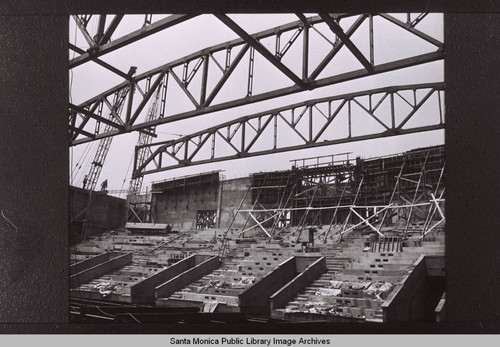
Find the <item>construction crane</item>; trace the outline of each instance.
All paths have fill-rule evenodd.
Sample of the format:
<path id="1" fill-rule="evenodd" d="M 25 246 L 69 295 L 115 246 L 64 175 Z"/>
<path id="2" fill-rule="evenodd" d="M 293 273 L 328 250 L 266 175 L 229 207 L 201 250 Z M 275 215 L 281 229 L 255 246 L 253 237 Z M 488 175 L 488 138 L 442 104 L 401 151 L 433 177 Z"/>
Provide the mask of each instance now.
<path id="1" fill-rule="evenodd" d="M 143 200 L 141 197 L 137 197 L 141 191 L 143 180 L 143 176 L 139 176 L 135 178 L 131 178 L 127 194 L 127 198 L 129 206 L 128 218 L 126 219 L 130 222 L 144 222 L 153 217 L 150 215 L 151 211 L 151 202 Z M 136 160 L 139 165 L 141 165 L 151 153 L 150 152 L 149 147 L 141 147 L 141 145 L 146 145 L 151 143 L 153 138 L 155 135 L 156 127 L 150 127 L 147 132 L 140 132 L 137 145 L 138 149 L 136 155 Z M 151 103 L 146 117 L 146 121 L 152 121 L 163 116 L 158 107 L 160 96 L 160 90 L 162 90 L 163 82 L 157 90 Z"/>
<path id="2" fill-rule="evenodd" d="M 87 181 L 86 187 L 90 190 L 95 190 L 96 185 L 104 163 L 110 148 L 113 137 L 108 137 L 100 140 L 99 144 L 88 174 L 86 177 Z M 123 89 L 115 95 L 111 109 L 111 112 L 107 115 L 108 119 L 115 117 L 119 118 L 124 105 L 124 101 L 130 90 L 130 86 Z M 133 65 L 128 72 L 129 77 L 135 74 L 137 68 Z M 110 131 L 112 127 L 107 124 L 103 130 L 104 133 Z M 102 102 L 98 112 L 100 116 L 102 112 Z M 100 126 L 99 121 L 96 126 L 96 127 Z"/>
<path id="3" fill-rule="evenodd" d="M 156 127 L 150 127 L 147 132 L 140 133 L 137 145 L 139 148 L 137 154 L 137 165 L 142 165 L 147 157 L 147 156 L 151 154 L 149 147 L 141 147 L 142 145 L 146 145 L 151 143 L 155 133 Z M 157 119 L 162 116 L 158 111 L 158 105 L 160 97 L 160 90 L 162 89 L 160 84 L 160 86 L 157 90 L 153 100 L 150 105 L 147 116 L 146 122 L 152 121 Z M 143 176 L 139 176 L 130 180 L 128 195 L 136 195 L 140 193 L 142 186 L 143 180 Z"/>

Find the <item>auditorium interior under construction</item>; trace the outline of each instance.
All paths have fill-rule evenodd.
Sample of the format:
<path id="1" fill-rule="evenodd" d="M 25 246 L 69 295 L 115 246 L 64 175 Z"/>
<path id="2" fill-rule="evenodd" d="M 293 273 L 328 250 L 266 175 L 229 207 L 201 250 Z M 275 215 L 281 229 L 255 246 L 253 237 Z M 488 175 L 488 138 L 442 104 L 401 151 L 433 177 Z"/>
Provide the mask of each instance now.
<path id="1" fill-rule="evenodd" d="M 256 173 L 244 178 L 227 179 L 218 171 L 181 177 L 153 183 L 148 194 L 128 196 L 126 200 L 107 195 L 105 191 L 93 191 L 75 187 L 70 188 L 71 212 L 71 317 L 76 321 L 155 322 L 206 319 L 210 320 L 259 319 L 287 321 L 378 322 L 407 321 L 438 321 L 444 319 L 445 281 L 444 250 L 444 209 L 445 176 L 444 146 L 435 146 L 382 157 L 366 159 L 357 158 L 349 159 L 347 155 L 311 158 L 298 161 L 288 170 Z"/>
<path id="2" fill-rule="evenodd" d="M 119 323 L 338 322 L 345 323 L 440 322 L 445 320 L 445 119 L 443 62 L 445 57 L 442 14 L 431 13 L 323 13 L 256 16 L 217 13 L 212 15 L 73 15 L 70 19 L 70 87 L 69 120 L 70 169 L 69 204 L 70 274 L 70 316 L 73 323 Z M 117 187 L 123 173 L 130 183 L 124 197 Z M 133 153 L 128 169 L 123 159 Z"/>

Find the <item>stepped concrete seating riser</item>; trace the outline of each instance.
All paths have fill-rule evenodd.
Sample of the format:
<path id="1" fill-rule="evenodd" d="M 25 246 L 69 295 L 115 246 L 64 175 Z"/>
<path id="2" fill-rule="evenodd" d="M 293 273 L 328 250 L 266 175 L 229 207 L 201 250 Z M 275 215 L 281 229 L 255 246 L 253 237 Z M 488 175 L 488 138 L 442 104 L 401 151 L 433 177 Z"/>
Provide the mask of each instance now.
<path id="1" fill-rule="evenodd" d="M 95 291 L 83 291 L 76 289 L 71 289 L 71 297 L 82 299 L 98 300 L 102 300 L 103 298 L 99 292 Z M 108 296 L 106 296 L 106 300 L 111 301 L 126 303 L 131 303 L 132 299 L 129 295 L 123 295 L 111 294 Z"/>
<path id="2" fill-rule="evenodd" d="M 131 292 L 131 287 L 127 282 L 126 286 L 125 283 L 118 283 L 119 286 L 120 284 L 120 288 L 116 289 L 116 292 L 111 295 L 120 296 L 130 296 Z M 78 288 L 78 290 L 98 293 L 100 291 L 99 290 L 90 286 L 85 286 L 87 287 Z M 102 295 L 101 298 L 103 298 Z"/>
<path id="3" fill-rule="evenodd" d="M 322 315 L 316 314 L 317 319 L 321 319 L 321 316 L 325 315 L 330 316 L 328 315 L 334 316 L 339 315 L 339 316 L 343 315 L 347 315 L 348 317 L 359 318 L 363 317 L 367 319 L 373 319 L 380 315 L 381 310 L 372 309 L 366 308 L 366 309 L 354 307 L 337 306 L 333 312 L 326 312 Z M 288 315 L 293 315 L 293 313 L 285 313 L 285 317 L 288 317 Z M 324 309 L 330 310 L 330 307 L 325 306 Z"/>
<path id="4" fill-rule="evenodd" d="M 142 277 L 146 275 L 144 272 L 122 270 L 121 270 L 119 271 L 113 272 L 112 275 L 127 277 Z"/>
<path id="5" fill-rule="evenodd" d="M 236 282 L 240 280 L 242 275 L 243 276 L 251 276 L 255 277 L 255 281 L 259 280 L 267 274 L 269 272 L 263 271 L 251 271 L 248 270 L 244 271 L 234 271 L 220 272 L 217 274 L 211 274 L 207 276 L 210 276 L 203 279 L 203 283 L 207 284 L 209 282 L 207 281 L 219 280 L 223 281 L 223 278 L 227 278 L 228 282 Z M 239 280 L 234 280 L 234 278 L 239 278 L 236 276 L 240 276 Z"/>
<path id="6" fill-rule="evenodd" d="M 116 275 L 112 274 L 114 275 L 110 275 L 110 280 L 115 281 L 121 282 L 134 283 L 143 278 L 139 277 L 129 276 L 120 275 Z"/>
<path id="7" fill-rule="evenodd" d="M 149 267 L 137 265 L 138 264 L 133 264 L 125 269 L 128 273 L 136 273 L 140 275 L 141 274 L 147 274 L 150 272 L 154 272 L 154 269 L 159 269 L 157 268 Z M 120 269 L 122 270 L 120 271 L 124 271 L 124 269 Z M 151 271 L 148 270 L 152 269 L 151 270 Z"/>
<path id="8" fill-rule="evenodd" d="M 404 269 L 406 270 L 412 266 L 413 262 L 402 262 L 398 263 L 388 262 L 382 263 L 384 262 L 377 262 L 373 263 L 369 263 L 365 264 L 359 263 L 352 263 L 347 265 L 345 269 L 362 270 L 400 270 Z"/>
<path id="9" fill-rule="evenodd" d="M 182 295 L 182 300 L 191 301 L 196 301 L 203 302 L 209 300 L 215 300 L 219 302 L 220 303 L 225 303 L 228 305 L 234 306 L 238 306 L 239 301 L 237 296 L 230 296 L 210 294 L 209 295 L 202 293 L 192 293 L 186 292 L 178 293 L 180 292 L 176 293 Z"/>
<path id="10" fill-rule="evenodd" d="M 346 317 L 338 315 L 325 315 L 309 313 L 299 312 L 287 312 L 280 315 L 279 313 L 275 314 L 275 318 L 281 319 L 294 322 L 304 322 L 325 321 L 339 323 L 348 323 L 357 322 L 361 320 L 359 319 L 350 317 Z"/>
<path id="11" fill-rule="evenodd" d="M 373 294 L 369 294 L 366 292 L 362 290 L 350 289 L 342 289 L 341 292 L 341 296 L 344 297 L 360 298 L 369 299 L 373 299 Z"/>
<path id="12" fill-rule="evenodd" d="M 202 280 L 216 280 L 218 281 L 231 283 L 235 282 L 239 282 L 243 277 L 238 273 L 234 274 L 236 275 L 228 274 L 210 274 L 203 278 Z"/>
<path id="13" fill-rule="evenodd" d="M 251 259 L 247 259 L 240 262 L 241 267 L 242 266 L 255 265 L 265 265 L 269 266 L 273 265 L 277 265 L 282 262 L 285 258 L 281 258 L 273 257 L 274 258 L 269 258 Z"/>
<path id="14" fill-rule="evenodd" d="M 422 254 L 433 254 L 440 251 L 444 251 L 444 248 L 440 247 L 430 248 L 425 248 L 423 247 L 418 249 L 414 248 L 404 248 L 403 252 L 392 252 L 394 258 L 401 257 L 407 257 L 414 256 Z M 349 257 L 356 258 L 360 257 L 360 251 L 339 252 L 335 255 L 342 257 Z M 381 257 L 387 256 L 388 252 L 366 252 L 362 255 L 368 255 L 372 254 L 375 256 L 383 256 Z"/>
<path id="15" fill-rule="evenodd" d="M 237 269 L 240 271 L 244 272 L 263 273 L 267 273 L 273 270 L 277 267 L 278 267 L 278 263 L 276 266 L 264 266 L 260 265 L 246 266 L 241 266 Z"/>
<path id="16" fill-rule="evenodd" d="M 245 288 L 240 289 L 222 288 L 212 288 L 214 287 L 208 288 L 198 287 L 195 286 L 189 287 L 193 289 L 193 292 L 201 294 L 214 294 L 221 295 L 234 296 L 238 296 Z M 196 289 L 200 288 L 200 292 Z"/>
<path id="17" fill-rule="evenodd" d="M 314 302 L 324 302 L 328 304 L 335 305 L 342 305 L 348 307 L 357 307 L 365 309 L 381 309 L 383 301 L 372 300 L 367 298 L 338 297 L 332 296 L 323 296 L 311 294 L 298 297 L 302 298 L 306 298 L 307 301 Z"/>
<path id="18" fill-rule="evenodd" d="M 211 247 L 214 245 L 202 243 L 188 242 L 186 242 L 184 245 L 185 248 L 204 248 Z"/>
<path id="19" fill-rule="evenodd" d="M 377 276 L 403 276 L 406 272 L 406 270 L 392 270 L 386 269 L 388 270 L 382 269 L 346 269 L 342 271 L 344 275 L 368 276 L 376 275 Z"/>
<path id="20" fill-rule="evenodd" d="M 381 265 L 396 264 L 394 265 L 403 264 L 412 264 L 419 258 L 414 255 L 408 255 L 404 257 L 389 257 L 375 256 L 371 259 L 360 259 L 359 262 L 354 262 L 350 263 L 354 266 L 367 264 L 365 265 Z"/>
<path id="21" fill-rule="evenodd" d="M 85 254 L 83 253 L 90 254 L 98 254 L 103 252 L 102 249 L 102 247 L 100 247 L 96 245 L 97 246 L 80 246 L 77 248 L 77 252 L 80 254 Z"/>
<path id="22" fill-rule="evenodd" d="M 93 257 L 98 254 L 72 254 L 71 257 L 72 262 L 74 260 L 79 261 L 85 260 Z"/>
<path id="23" fill-rule="evenodd" d="M 309 290 L 313 290 L 315 291 L 320 288 L 331 288 L 331 277 L 336 275 L 330 275 L 330 276 L 322 278 L 316 281 L 307 288 L 306 291 Z M 355 297 L 359 297 L 359 295 L 362 295 L 362 290 L 358 289 L 354 289 L 346 287 L 342 287 L 339 289 L 347 291 L 360 291 L 360 294 L 354 294 Z M 359 281 L 354 281 L 354 282 L 344 282 L 344 286 L 347 283 L 349 284 L 360 283 Z M 368 282 L 376 282 L 374 281 L 365 281 Z"/>
<path id="24" fill-rule="evenodd" d="M 346 275 L 338 274 L 334 274 L 336 275 L 332 275 L 332 280 L 342 281 L 340 280 L 353 282 L 360 281 L 381 281 L 392 283 L 397 283 L 401 280 L 403 276 L 378 276 L 374 274 L 366 274 L 366 276 Z"/>

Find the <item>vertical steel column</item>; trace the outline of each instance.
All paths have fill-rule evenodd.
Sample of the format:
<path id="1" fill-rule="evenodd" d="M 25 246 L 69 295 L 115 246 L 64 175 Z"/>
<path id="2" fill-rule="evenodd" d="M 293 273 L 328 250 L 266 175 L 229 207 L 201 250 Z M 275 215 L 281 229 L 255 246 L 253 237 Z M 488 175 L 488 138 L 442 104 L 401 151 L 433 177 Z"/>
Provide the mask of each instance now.
<path id="1" fill-rule="evenodd" d="M 373 15 L 370 14 L 369 17 L 369 30 L 370 48 L 370 64 L 373 65 L 374 65 L 374 39 L 373 20 Z"/>
<path id="2" fill-rule="evenodd" d="M 313 112 L 312 105 L 311 105 L 307 107 L 309 107 L 309 142 L 312 142 L 313 138 Z"/>
<path id="3" fill-rule="evenodd" d="M 256 50 L 252 47 L 251 46 L 249 53 L 249 62 L 248 77 L 247 92 L 247 96 L 251 96 L 252 95 L 253 83 L 254 60 L 255 51 Z"/>
<path id="4" fill-rule="evenodd" d="M 309 24 L 306 20 L 304 23 L 303 38 L 303 42 L 302 63 L 302 79 L 305 80 L 308 78 L 308 66 L 309 62 L 308 58 L 309 52 Z"/>
<path id="5" fill-rule="evenodd" d="M 394 93 L 390 93 L 390 97 L 391 111 L 391 128 L 394 129 L 395 129 L 396 125 L 395 124 L 395 115 L 394 98 Z"/>
<path id="6" fill-rule="evenodd" d="M 278 116 L 276 113 L 274 116 L 273 114 L 274 120 L 274 132 L 273 145 L 273 149 L 276 149 L 277 147 L 277 135 L 278 129 L 277 124 Z"/>
<path id="7" fill-rule="evenodd" d="M 164 79 L 162 82 L 162 91 L 161 96 L 160 109 L 159 118 L 163 118 L 163 117 L 165 113 L 166 102 L 167 92 L 168 78 L 169 74 L 166 70 L 164 73 Z"/>
<path id="8" fill-rule="evenodd" d="M 240 153 L 244 153 L 245 147 L 245 141 L 246 125 L 246 121 L 243 121 L 242 124 L 241 142 L 241 146 Z"/>
<path id="9" fill-rule="evenodd" d="M 441 91 L 438 90 L 437 92 L 438 94 L 439 111 L 440 120 L 440 124 L 443 124 L 443 114 L 441 100 Z"/>
<path id="10" fill-rule="evenodd" d="M 352 137 L 352 133 L 351 116 L 352 118 L 351 109 L 351 100 L 348 100 L 348 136 L 349 138 Z"/>
<path id="11" fill-rule="evenodd" d="M 125 122 L 128 126 L 130 122 L 132 108 L 133 104 L 133 98 L 135 90 L 135 84 L 132 82 L 131 81 L 129 89 L 130 88 L 129 96 L 126 113 L 126 120 Z"/>
<path id="12" fill-rule="evenodd" d="M 200 106 L 203 107 L 205 106 L 206 94 L 207 88 L 208 72 L 209 58 L 208 54 L 206 54 L 203 59 L 203 65 L 202 78 L 200 94 Z"/>

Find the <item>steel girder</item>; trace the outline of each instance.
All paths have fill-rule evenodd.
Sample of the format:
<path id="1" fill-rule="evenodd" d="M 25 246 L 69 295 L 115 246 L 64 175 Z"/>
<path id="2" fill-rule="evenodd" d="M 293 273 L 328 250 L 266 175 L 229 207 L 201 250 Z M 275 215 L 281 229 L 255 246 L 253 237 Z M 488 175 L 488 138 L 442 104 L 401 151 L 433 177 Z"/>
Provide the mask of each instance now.
<path id="1" fill-rule="evenodd" d="M 375 48 L 373 42 L 374 31 L 372 15 L 364 14 L 360 15 L 326 14 L 308 18 L 298 14 L 300 20 L 251 35 L 247 33 L 226 15 L 221 14 L 216 16 L 241 38 L 213 46 L 163 65 L 132 78 L 78 105 L 70 105 L 70 144 L 75 145 L 134 131 L 148 132 L 149 129 L 158 125 L 198 116 L 213 112 L 279 97 L 355 79 L 439 60 L 444 58 L 444 43 L 414 28 L 420 22 L 416 20 L 405 22 L 386 14 L 376 15 L 395 24 L 394 29 L 407 31 L 414 36 L 431 44 L 434 49 L 403 59 L 398 59 L 378 64 L 374 59 Z M 157 31 L 189 18 L 181 16 L 174 17 L 170 16 L 152 29 L 147 27 L 143 33 L 138 32 L 102 45 L 96 53 L 85 53 L 71 62 L 70 67 L 93 59 L 99 64 L 97 57 L 141 38 L 148 34 L 148 30 Z M 269 86 L 270 90 L 255 94 L 253 88 L 253 75 L 259 66 L 254 59 L 255 54 L 261 55 L 280 73 L 289 78 L 289 86 Z M 104 120 L 93 111 L 102 108 L 110 112 L 108 99 L 125 88 L 130 88 L 129 98 L 124 108 L 125 119 L 112 119 L 111 130 L 103 132 L 103 127 L 97 126 Z M 231 96 L 229 100 L 218 100 L 221 90 L 230 80 L 235 69 L 247 63 L 247 87 L 243 94 Z M 333 58 L 344 50 L 350 50 L 363 68 L 335 74 L 326 68 Z M 170 114 L 167 93 L 173 85 L 180 89 L 191 103 L 191 110 Z M 160 117 L 153 121 L 137 122 L 152 95 L 161 87 Z M 310 65 L 310 52 L 316 49 L 310 37 L 313 30 L 330 43 L 330 48 L 315 67 Z M 301 73 L 294 72 L 285 59 L 292 46 L 298 42 L 302 35 L 302 46 L 300 50 Z M 352 35 L 361 30 L 367 30 L 370 38 L 369 59 L 364 56 Z M 342 20 L 350 16 L 352 23 L 345 28 L 341 27 Z M 274 41 L 273 49 L 269 50 L 262 42 L 266 40 Z M 107 38 L 105 30 L 99 42 Z M 368 20 L 369 26 L 362 27 L 362 23 Z M 280 39 L 287 36 L 285 45 Z M 333 32 L 335 39 L 327 39 Z M 399 47 L 394 47 L 395 53 Z M 266 82 L 273 83 L 272 79 Z"/>
<path id="2" fill-rule="evenodd" d="M 144 24 L 141 28 L 119 38 L 115 38 L 110 42 L 111 37 L 123 18 L 123 15 L 116 15 L 104 31 L 106 15 L 101 15 L 99 19 L 99 30 L 93 38 L 86 28 L 92 15 L 87 15 L 73 16 L 74 20 L 90 47 L 88 51 L 75 51 L 81 55 L 70 60 L 69 67 L 73 68 L 90 61 L 96 61 L 98 57 L 107 54 L 134 42 L 195 17 L 198 15 L 191 14 L 187 15 L 172 15 L 151 24 L 150 15 L 146 15 Z"/>
<path id="3" fill-rule="evenodd" d="M 309 148 L 440 129 L 444 129 L 443 97 L 444 83 L 422 84 L 382 88 L 304 102 L 246 116 L 173 140 L 136 147 L 136 159 L 134 165 L 133 177 L 186 166 Z M 137 161 L 137 154 L 146 150 L 152 154 L 145 160 Z"/>

